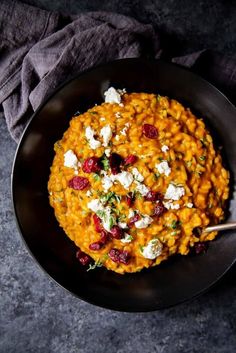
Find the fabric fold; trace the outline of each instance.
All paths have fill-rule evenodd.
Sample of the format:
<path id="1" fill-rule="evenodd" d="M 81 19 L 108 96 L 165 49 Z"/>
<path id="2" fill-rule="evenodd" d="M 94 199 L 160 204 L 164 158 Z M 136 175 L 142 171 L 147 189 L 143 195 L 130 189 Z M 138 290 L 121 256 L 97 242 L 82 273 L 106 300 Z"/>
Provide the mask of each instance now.
<path id="1" fill-rule="evenodd" d="M 18 141 L 26 124 L 30 117 L 46 97 L 51 94 L 56 87 L 66 80 L 91 67 L 117 59 L 137 57 L 156 58 L 165 57 L 165 53 L 162 49 L 161 37 L 158 31 L 150 24 L 143 24 L 132 18 L 118 14 L 102 12 L 93 12 L 80 14 L 76 16 L 66 16 L 53 12 L 42 10 L 13 0 L 9 1 L 3 0 L 0 4 L 0 103 L 3 107 L 8 128 L 13 138 Z M 177 58 L 172 58 L 173 62 L 190 68 L 216 85 L 229 95 L 236 91 L 236 59 L 228 58 L 204 49 L 203 51 Z"/>

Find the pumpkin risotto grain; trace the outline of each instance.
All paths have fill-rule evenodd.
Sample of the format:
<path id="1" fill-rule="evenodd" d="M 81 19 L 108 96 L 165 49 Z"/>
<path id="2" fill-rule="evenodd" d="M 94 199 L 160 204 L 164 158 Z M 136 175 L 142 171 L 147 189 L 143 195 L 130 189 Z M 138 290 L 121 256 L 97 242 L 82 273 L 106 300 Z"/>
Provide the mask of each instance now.
<path id="1" fill-rule="evenodd" d="M 48 184 L 50 204 L 54 209 L 57 220 L 68 236 L 79 247 L 84 260 L 86 254 L 110 270 L 120 273 L 135 272 L 147 267 L 155 266 L 175 253 L 186 255 L 195 244 L 212 240 L 216 237 L 217 232 L 196 234 L 195 228 L 219 223 L 224 217 L 223 209 L 229 194 L 229 173 L 222 165 L 221 155 L 214 149 L 212 139 L 202 120 L 195 117 L 191 111 L 175 100 L 153 94 L 141 93 L 127 93 L 109 88 L 105 103 L 95 106 L 84 113 L 73 118 L 68 129 L 61 140 L 55 143 L 55 155 Z M 89 262 L 87 256 L 84 264 Z"/>

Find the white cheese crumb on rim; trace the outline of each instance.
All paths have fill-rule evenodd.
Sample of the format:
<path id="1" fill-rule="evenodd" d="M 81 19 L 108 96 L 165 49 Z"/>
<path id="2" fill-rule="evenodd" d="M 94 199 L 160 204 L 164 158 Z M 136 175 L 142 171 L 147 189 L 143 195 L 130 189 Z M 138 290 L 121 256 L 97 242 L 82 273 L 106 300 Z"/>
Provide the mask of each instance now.
<path id="1" fill-rule="evenodd" d="M 111 87 L 106 91 L 104 93 L 105 99 L 105 103 L 115 103 L 120 104 L 121 102 L 121 96 L 117 90 L 113 87 Z"/>
<path id="2" fill-rule="evenodd" d="M 163 203 L 165 207 L 165 208 L 174 210 L 175 209 L 179 209 L 180 207 L 180 205 L 178 204 L 179 203 L 175 204 L 171 201 L 163 201 Z"/>

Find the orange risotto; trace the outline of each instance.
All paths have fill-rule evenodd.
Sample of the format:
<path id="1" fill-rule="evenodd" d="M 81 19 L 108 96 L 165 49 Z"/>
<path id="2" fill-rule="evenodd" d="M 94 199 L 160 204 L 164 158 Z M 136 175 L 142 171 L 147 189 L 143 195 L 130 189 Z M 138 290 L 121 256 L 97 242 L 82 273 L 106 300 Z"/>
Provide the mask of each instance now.
<path id="1" fill-rule="evenodd" d="M 57 220 L 67 235 L 78 247 L 77 258 L 84 265 L 89 265 L 90 270 L 100 265 L 119 273 L 134 272 L 159 264 L 173 254 L 187 255 L 192 247 L 198 252 L 203 251 L 206 242 L 216 238 L 217 232 L 207 233 L 201 230 L 208 225 L 217 224 L 224 218 L 224 206 L 229 194 L 229 173 L 222 165 L 221 156 L 214 148 L 212 139 L 202 119 L 196 118 L 191 111 L 175 100 L 160 95 L 143 93 L 127 93 L 123 90 L 116 90 L 111 87 L 105 93 L 105 102 L 90 109 L 86 112 L 72 118 L 68 129 L 61 140 L 55 143 L 55 155 L 48 184 L 50 204 L 54 209 Z"/>

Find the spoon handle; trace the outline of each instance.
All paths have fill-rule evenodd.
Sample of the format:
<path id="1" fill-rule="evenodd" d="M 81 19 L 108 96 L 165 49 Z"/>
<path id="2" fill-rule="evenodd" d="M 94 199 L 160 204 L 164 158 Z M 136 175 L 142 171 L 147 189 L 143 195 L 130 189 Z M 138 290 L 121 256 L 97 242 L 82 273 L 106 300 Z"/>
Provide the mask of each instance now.
<path id="1" fill-rule="evenodd" d="M 205 232 L 220 231 L 224 230 L 235 229 L 236 227 L 236 222 L 230 222 L 232 223 L 221 224 L 213 226 L 208 226 L 210 227 L 205 228 Z"/>

